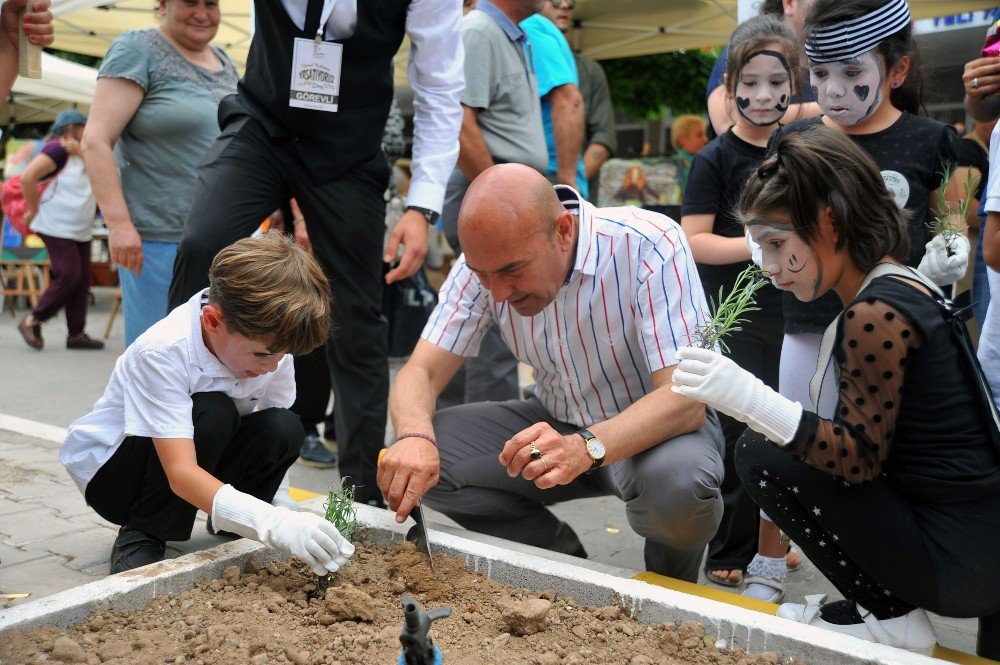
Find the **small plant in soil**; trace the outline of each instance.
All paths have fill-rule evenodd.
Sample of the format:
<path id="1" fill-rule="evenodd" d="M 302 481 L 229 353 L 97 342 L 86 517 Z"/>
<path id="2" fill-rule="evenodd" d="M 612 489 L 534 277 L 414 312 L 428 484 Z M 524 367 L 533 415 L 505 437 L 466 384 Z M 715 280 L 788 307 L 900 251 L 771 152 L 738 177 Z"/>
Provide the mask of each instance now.
<path id="1" fill-rule="evenodd" d="M 715 349 L 717 344 L 727 353 L 729 350 L 722 338 L 743 329 L 740 325 L 749 321 L 743 317 L 746 313 L 759 310 L 755 299 L 756 293 L 768 283 L 759 267 L 751 264 L 739 274 L 729 294 L 724 297 L 720 286 L 717 302 L 709 298 L 709 302 L 712 313 L 706 324 L 697 326 L 695 333 L 695 346 L 706 349 Z"/>
<path id="2" fill-rule="evenodd" d="M 345 477 L 339 490 L 334 488 L 333 484 L 329 485 L 327 500 L 324 505 L 325 511 L 325 519 L 333 524 L 346 540 L 351 541 L 359 526 L 353 506 L 355 495 L 355 486 L 348 483 L 349 477 Z M 335 573 L 317 576 L 316 587 L 311 596 L 319 598 L 323 598 L 328 587 L 335 577 Z"/>
<path id="3" fill-rule="evenodd" d="M 943 194 L 937 203 L 934 219 L 927 225 L 933 235 L 941 235 L 945 238 L 946 247 L 949 257 L 955 254 L 954 243 L 957 237 L 965 232 L 967 228 L 966 221 L 971 203 L 971 193 L 975 188 L 975 177 L 971 170 L 968 171 L 964 185 L 965 198 L 960 198 L 958 204 L 946 200 L 944 194 L 948 189 L 954 177 L 954 169 L 944 169 L 943 178 L 939 191 Z"/>

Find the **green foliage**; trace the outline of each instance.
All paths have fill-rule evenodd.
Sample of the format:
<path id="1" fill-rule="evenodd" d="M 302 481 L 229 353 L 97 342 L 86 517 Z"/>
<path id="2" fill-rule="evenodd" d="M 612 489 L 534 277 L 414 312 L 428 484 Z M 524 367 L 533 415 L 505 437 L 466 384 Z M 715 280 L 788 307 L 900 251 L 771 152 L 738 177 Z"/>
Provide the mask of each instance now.
<path id="1" fill-rule="evenodd" d="M 102 57 L 76 53 L 52 48 L 47 48 L 43 50 L 49 54 L 59 58 L 65 60 L 90 67 L 99 68 L 103 59 Z"/>
<path id="2" fill-rule="evenodd" d="M 353 506 L 355 495 L 355 486 L 348 483 L 349 477 L 345 476 L 342 483 L 342 489 L 336 490 L 332 484 L 328 489 L 328 496 L 325 505 L 325 519 L 333 524 L 345 539 L 351 541 L 359 526 Z M 315 590 L 309 595 L 313 597 L 322 598 L 330 583 L 334 580 L 335 574 L 317 576 Z"/>
<path id="3" fill-rule="evenodd" d="M 939 190 L 940 195 L 937 204 L 934 218 L 928 225 L 932 234 L 944 236 L 949 255 L 953 252 L 955 238 L 965 232 L 967 226 L 965 221 L 968 217 L 972 194 L 975 190 L 975 177 L 972 170 L 968 170 L 963 192 L 967 195 L 956 204 L 946 199 L 947 192 L 954 177 L 954 169 L 945 168 L 942 174 L 943 178 Z"/>
<path id="4" fill-rule="evenodd" d="M 750 265 L 739 274 L 729 295 L 724 297 L 722 287 L 719 292 L 718 301 L 710 302 L 713 312 L 708 323 L 696 329 L 697 347 L 713 350 L 717 343 L 724 351 L 729 351 L 722 338 L 742 329 L 740 324 L 749 321 L 742 317 L 745 313 L 760 310 L 756 305 L 755 294 L 767 284 L 762 272 L 756 265 Z"/>
<path id="5" fill-rule="evenodd" d="M 706 85 L 718 55 L 717 49 L 703 51 L 693 50 L 609 60 L 600 63 L 606 74 L 614 107 L 636 119 L 658 119 L 664 116 L 668 108 L 676 114 L 706 112 Z"/>

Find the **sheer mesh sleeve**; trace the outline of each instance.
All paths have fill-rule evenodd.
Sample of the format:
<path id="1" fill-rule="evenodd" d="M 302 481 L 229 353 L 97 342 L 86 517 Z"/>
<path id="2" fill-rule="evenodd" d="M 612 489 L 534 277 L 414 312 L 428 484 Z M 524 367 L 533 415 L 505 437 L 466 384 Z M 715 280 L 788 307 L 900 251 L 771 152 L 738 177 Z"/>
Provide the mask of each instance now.
<path id="1" fill-rule="evenodd" d="M 844 314 L 840 352 L 839 402 L 834 420 L 823 419 L 806 411 L 796 436 L 788 445 L 788 449 L 808 464 L 853 483 L 859 483 L 876 478 L 891 446 L 909 350 L 920 347 L 920 335 L 911 323 L 898 310 L 882 301 L 871 298 L 850 306 Z"/>

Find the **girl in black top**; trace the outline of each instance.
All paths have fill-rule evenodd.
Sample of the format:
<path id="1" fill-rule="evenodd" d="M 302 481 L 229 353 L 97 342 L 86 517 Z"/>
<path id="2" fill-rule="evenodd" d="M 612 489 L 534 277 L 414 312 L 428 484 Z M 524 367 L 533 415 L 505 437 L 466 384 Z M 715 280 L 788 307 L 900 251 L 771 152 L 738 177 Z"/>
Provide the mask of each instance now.
<path id="1" fill-rule="evenodd" d="M 961 321 L 937 304 L 927 283 L 901 264 L 909 248 L 902 214 L 871 159 L 839 131 L 819 126 L 778 139 L 775 153 L 752 174 L 738 204 L 738 215 L 762 250 L 762 264 L 776 285 L 806 303 L 832 291 L 846 307 L 831 339 L 837 405 L 832 417 L 823 418 L 767 388 L 760 381 L 714 351 L 681 348 L 673 390 L 703 402 L 750 425 L 736 447 L 736 467 L 749 493 L 844 595 L 845 600 L 821 605 L 823 597 L 807 597 L 807 605 L 782 604 L 778 615 L 866 639 L 926 653 L 934 648 L 934 635 L 924 609 L 949 616 L 980 617 L 980 653 L 992 657 L 1000 656 L 1000 579 L 992 572 L 1000 555 L 1000 437 L 988 395 Z M 884 263 L 905 274 L 871 279 Z"/>

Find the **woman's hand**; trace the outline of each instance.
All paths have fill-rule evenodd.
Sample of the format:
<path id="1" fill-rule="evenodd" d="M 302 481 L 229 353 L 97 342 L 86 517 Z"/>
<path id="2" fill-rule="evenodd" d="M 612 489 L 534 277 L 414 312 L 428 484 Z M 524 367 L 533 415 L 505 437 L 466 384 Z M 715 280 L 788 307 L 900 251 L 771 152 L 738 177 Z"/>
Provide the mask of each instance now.
<path id="1" fill-rule="evenodd" d="M 82 149 L 79 141 L 71 136 L 64 136 L 60 138 L 60 143 L 65 150 L 70 154 L 75 156 L 82 157 Z"/>
<path id="2" fill-rule="evenodd" d="M 26 209 L 24 217 L 24 221 L 26 226 L 30 228 L 33 221 L 37 216 L 38 210 L 38 206 L 32 206 L 29 204 Z"/>
<path id="3" fill-rule="evenodd" d="M 49 10 L 50 0 L 5 0 L 0 9 L 0 22 L 5 38 L 0 46 L 0 52 L 11 48 L 16 55 L 19 47 L 18 14 L 22 9 L 27 8 L 31 10 L 25 16 L 25 32 L 31 43 L 40 47 L 50 47 L 54 40 L 53 15 Z"/>
<path id="4" fill-rule="evenodd" d="M 114 223 L 108 221 L 110 258 L 111 262 L 132 272 L 137 275 L 141 274 L 143 263 L 143 254 L 141 238 L 130 220 L 122 220 Z"/>

